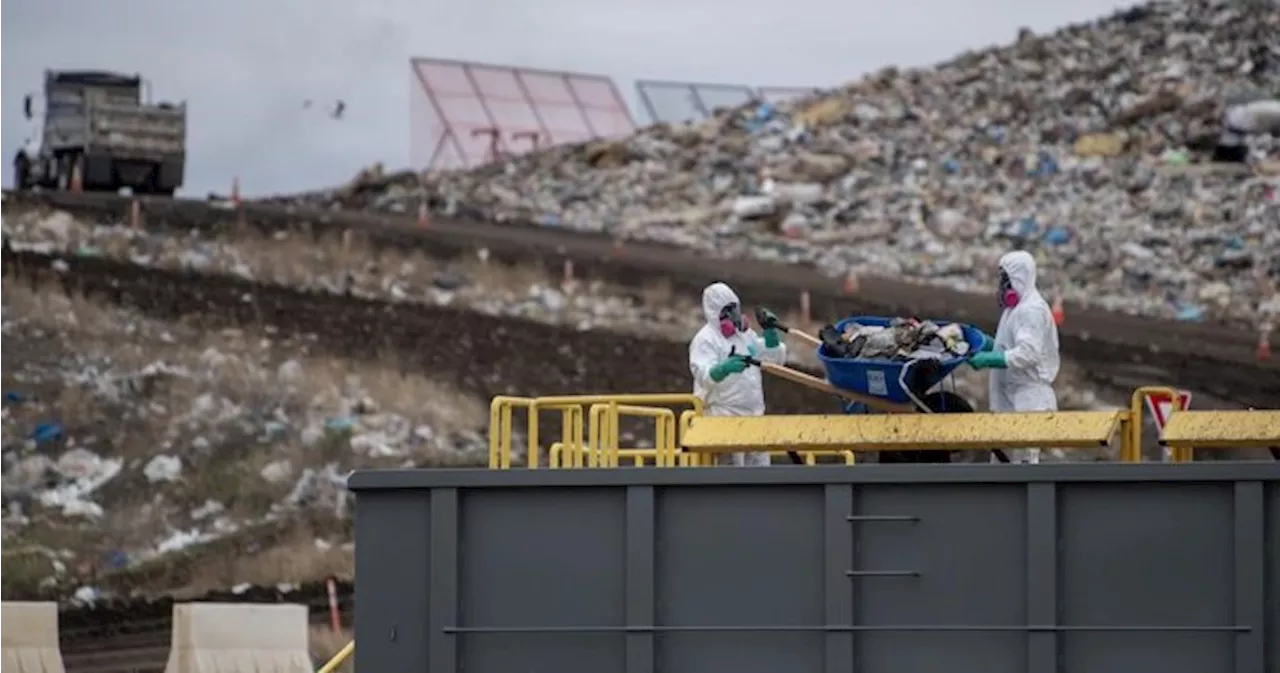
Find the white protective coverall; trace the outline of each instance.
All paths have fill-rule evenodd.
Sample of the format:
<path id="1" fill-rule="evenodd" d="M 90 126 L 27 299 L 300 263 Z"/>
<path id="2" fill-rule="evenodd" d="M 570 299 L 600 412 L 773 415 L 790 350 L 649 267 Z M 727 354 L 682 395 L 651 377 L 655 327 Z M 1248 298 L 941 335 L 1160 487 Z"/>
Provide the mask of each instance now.
<path id="1" fill-rule="evenodd" d="M 1228 107 L 1225 111 L 1223 121 L 1223 130 L 1219 140 L 1219 148 L 1232 148 L 1241 153 L 1239 158 L 1244 159 L 1247 153 L 1246 140 L 1247 136 L 1258 134 L 1280 134 L 1280 100 L 1266 99 Z"/>
<path id="2" fill-rule="evenodd" d="M 730 416 L 764 415 L 765 409 L 762 378 L 760 368 L 752 366 L 739 373 L 730 375 L 717 383 L 710 376 L 711 368 L 729 357 L 732 352 L 741 355 L 749 355 L 765 362 L 785 365 L 786 347 L 784 342 L 773 348 L 767 348 L 762 338 L 743 322 L 743 329 L 726 338 L 721 332 L 720 315 L 723 308 L 731 304 L 741 305 L 738 295 L 727 285 L 718 281 L 705 288 L 701 299 L 705 322 L 689 344 L 689 363 L 694 382 L 693 393 L 705 403 L 707 415 Z M 733 455 L 733 465 L 770 465 L 768 453 L 738 453 Z"/>
<path id="3" fill-rule="evenodd" d="M 1223 125 L 1227 129 L 1246 134 L 1257 134 L 1280 133 L 1280 99 L 1263 99 L 1244 104 L 1231 106 L 1225 112 Z"/>
<path id="4" fill-rule="evenodd" d="M 995 336 L 995 350 L 1005 353 L 1007 368 L 991 370 L 989 382 L 990 410 L 996 412 L 1057 411 L 1057 399 L 1052 385 L 1060 369 L 1059 338 L 1051 309 L 1036 287 L 1036 262 L 1026 251 L 1013 251 L 1002 256 L 998 265 L 1007 275 L 1019 298 L 1015 306 L 1003 310 Z M 1010 458 L 1016 462 L 1039 463 L 1040 449 L 1012 450 Z"/>

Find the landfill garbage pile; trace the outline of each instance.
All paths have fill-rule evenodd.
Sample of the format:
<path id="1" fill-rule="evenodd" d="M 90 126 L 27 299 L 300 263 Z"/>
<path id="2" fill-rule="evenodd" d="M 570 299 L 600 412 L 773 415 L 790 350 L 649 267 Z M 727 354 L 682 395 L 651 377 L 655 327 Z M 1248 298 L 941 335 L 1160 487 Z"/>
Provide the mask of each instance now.
<path id="1" fill-rule="evenodd" d="M 920 359 L 941 359 L 965 356 L 970 351 L 960 323 L 951 323 L 941 326 L 932 321 L 909 318 L 894 318 L 888 326 L 858 324 L 854 322 L 846 323 L 842 330 L 833 325 L 826 325 L 819 331 L 819 337 L 826 348 L 828 356 L 850 359 L 875 359 L 893 361 L 902 361 Z"/>
<path id="2" fill-rule="evenodd" d="M 1185 320 L 1224 320 L 1252 328 L 1280 311 L 1273 288 L 1280 274 L 1280 200 L 1276 195 L 1277 139 L 1250 138 L 1259 165 L 1195 165 L 1216 142 L 1225 103 L 1280 92 L 1280 10 L 1274 2 L 1189 1 L 1142 4 L 1105 19 L 1040 36 L 1024 31 L 1007 47 L 966 53 L 937 67 L 914 70 L 885 69 L 829 94 L 792 103 L 739 108 L 694 125 L 650 127 L 627 139 L 553 148 L 471 172 L 428 174 L 421 183 L 410 174 L 363 173 L 351 186 L 305 197 L 335 207 L 411 212 L 425 201 L 440 213 L 609 233 L 621 239 L 646 239 L 688 246 L 713 256 L 809 263 L 837 276 L 853 272 L 987 292 L 998 255 L 1018 246 L 1033 251 L 1041 264 L 1041 287 L 1068 300 L 1111 310 Z"/>
<path id="3" fill-rule="evenodd" d="M 353 362 L 318 353 L 309 339 L 268 330 L 227 329 L 211 332 L 186 323 L 157 321 L 132 310 L 63 295 L 57 286 L 34 287 L 8 280 L 3 294 L 3 529 L 5 550 L 34 549 L 49 558 L 51 573 L 38 581 L 59 584 L 73 574 L 113 571 L 277 520 L 320 513 L 338 522 L 350 514 L 344 477 L 354 468 L 441 465 L 483 465 L 487 459 L 487 401 L 387 363 Z M 15 581 L 6 555 L 5 586 Z"/>
<path id="4" fill-rule="evenodd" d="M 232 274 L 245 279 L 273 283 L 313 291 L 441 306 L 456 306 L 491 315 L 519 317 L 572 326 L 584 330 L 605 326 L 684 338 L 700 327 L 701 319 L 694 297 L 674 297 L 662 283 L 654 283 L 644 291 L 629 290 L 601 282 L 549 277 L 542 269 L 508 267 L 488 260 L 484 248 L 473 259 L 442 263 L 414 250 L 377 250 L 357 239 L 323 241 L 319 245 L 303 234 L 282 231 L 267 237 L 250 230 L 238 236 L 174 235 L 116 224 L 104 225 L 79 219 L 63 212 L 27 211 L 3 216 L 4 236 L 11 249 L 112 258 L 144 266 Z"/>

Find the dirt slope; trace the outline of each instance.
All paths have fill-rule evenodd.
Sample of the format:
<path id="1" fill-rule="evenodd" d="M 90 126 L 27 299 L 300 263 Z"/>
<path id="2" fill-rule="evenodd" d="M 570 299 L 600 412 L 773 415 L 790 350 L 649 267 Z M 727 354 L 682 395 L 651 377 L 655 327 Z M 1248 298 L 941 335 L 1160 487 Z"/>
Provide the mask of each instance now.
<path id="1" fill-rule="evenodd" d="M 540 261 L 556 269 L 568 257 L 581 275 L 634 285 L 658 277 L 668 278 L 676 291 L 697 294 L 710 280 L 727 280 L 751 301 L 782 308 L 794 307 L 802 290 L 810 291 L 815 316 L 859 313 L 943 316 L 970 321 L 993 330 L 996 313 L 991 298 L 881 279 L 864 279 L 856 296 L 844 296 L 838 282 L 802 267 L 702 259 L 686 252 L 661 246 L 629 243 L 620 248 L 604 237 L 572 232 L 475 221 L 434 221 L 428 229 L 413 226 L 412 219 L 357 213 L 331 213 L 272 206 L 247 206 L 243 218 L 202 201 L 150 200 L 143 203 L 145 226 L 173 229 L 251 227 L 262 229 L 303 229 L 320 236 L 347 229 L 365 233 L 376 245 L 419 246 L 431 255 L 449 257 L 484 246 L 498 260 Z M 1061 333 L 1063 352 L 1102 379 L 1164 383 L 1191 388 L 1243 406 L 1269 406 L 1280 398 L 1280 362 L 1257 363 L 1254 359 L 1256 335 L 1208 324 L 1167 322 L 1068 306 L 1068 320 Z M 6 195 L 5 209 L 52 206 L 83 216 L 118 222 L 129 211 L 127 198 L 86 194 Z M 634 360 L 633 350 L 657 349 L 665 354 L 659 367 L 631 368 L 624 378 L 606 377 L 615 390 L 684 389 L 687 383 L 678 344 L 626 346 L 627 360 Z M 476 364 L 476 374 L 459 374 L 460 380 L 542 382 L 535 390 L 573 390 L 583 386 L 554 385 L 599 358 L 599 346 L 592 345 L 591 358 L 576 359 L 572 368 L 557 374 L 545 356 L 525 365 L 539 374 L 507 374 L 491 379 L 493 365 Z M 415 321 L 435 322 L 428 309 L 394 308 L 399 327 L 387 326 L 386 334 L 404 334 Z M 452 311 L 450 321 L 471 336 L 486 329 L 495 334 L 506 328 Z M 489 362 L 514 345 L 489 336 L 477 342 L 477 358 Z M 601 341 L 602 335 L 560 336 L 541 341 Z M 432 366 L 459 367 L 455 350 Z M 770 400 L 781 411 L 788 411 L 785 393 Z M 305 302 L 342 303 L 336 298 L 310 297 Z M 353 347 L 369 348 L 363 337 L 354 339 Z M 372 343 L 382 344 L 389 338 L 374 334 Z M 387 312 L 392 308 L 365 308 L 357 311 Z M 599 390 L 600 383 L 587 382 L 588 389 Z M 240 312 L 247 306 L 232 302 Z M 606 339 L 619 344 L 620 336 Z"/>

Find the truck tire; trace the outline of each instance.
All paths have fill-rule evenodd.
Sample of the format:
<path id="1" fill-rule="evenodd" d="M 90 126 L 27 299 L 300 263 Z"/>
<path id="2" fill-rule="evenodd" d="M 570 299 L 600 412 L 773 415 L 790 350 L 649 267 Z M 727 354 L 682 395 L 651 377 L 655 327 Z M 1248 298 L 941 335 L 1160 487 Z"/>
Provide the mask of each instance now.
<path id="1" fill-rule="evenodd" d="M 168 198 L 172 198 L 175 191 L 173 187 L 162 185 L 161 178 L 161 166 L 157 165 L 147 180 L 147 183 L 141 191 L 146 194 Z"/>
<path id="2" fill-rule="evenodd" d="M 31 166 L 30 161 L 24 153 L 19 153 L 15 159 L 14 164 L 14 186 L 17 191 L 28 191 L 31 187 Z"/>

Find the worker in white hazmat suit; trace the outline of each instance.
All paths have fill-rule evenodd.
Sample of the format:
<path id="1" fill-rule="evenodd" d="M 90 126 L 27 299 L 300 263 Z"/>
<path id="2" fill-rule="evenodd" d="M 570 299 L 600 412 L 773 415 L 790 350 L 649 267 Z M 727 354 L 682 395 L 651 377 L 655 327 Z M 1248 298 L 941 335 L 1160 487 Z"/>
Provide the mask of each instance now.
<path id="1" fill-rule="evenodd" d="M 1272 99 L 1264 99 L 1241 104 L 1228 106 L 1224 113 L 1222 124 L 1222 132 L 1213 154 L 1213 161 L 1242 163 L 1248 160 L 1248 136 L 1268 134 L 1280 135 L 1280 100 Z"/>
<path id="2" fill-rule="evenodd" d="M 759 367 L 749 366 L 746 357 L 752 357 L 764 362 L 785 364 L 786 348 L 776 327 L 776 317 L 763 308 L 760 313 L 768 319 L 762 338 L 746 324 L 739 297 L 727 284 L 716 282 L 705 288 L 702 298 L 703 311 L 706 322 L 695 335 L 689 346 L 689 362 L 694 381 L 693 393 L 705 403 L 705 410 L 708 415 L 727 416 L 763 415 L 765 410 L 762 375 Z M 733 454 L 733 464 L 762 466 L 770 463 L 768 454 L 764 453 Z"/>
<path id="3" fill-rule="evenodd" d="M 1059 337 L 1050 307 L 1037 289 L 1035 259 L 1024 250 L 1006 253 L 999 261 L 999 302 L 1003 309 L 994 339 L 988 341 L 980 352 L 971 357 L 969 362 L 976 369 L 990 369 L 989 392 L 991 412 L 1057 411 L 1057 401 L 1053 384 L 1060 368 Z M 1039 448 L 1012 451 L 1011 459 L 1017 462 L 1039 463 Z"/>

